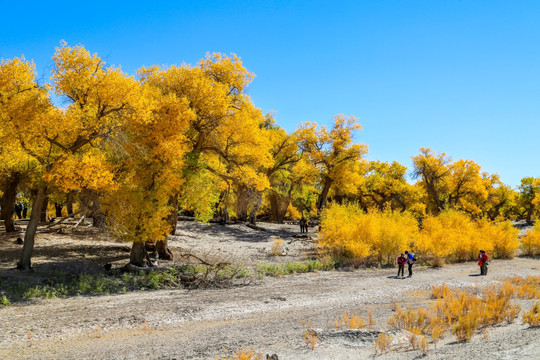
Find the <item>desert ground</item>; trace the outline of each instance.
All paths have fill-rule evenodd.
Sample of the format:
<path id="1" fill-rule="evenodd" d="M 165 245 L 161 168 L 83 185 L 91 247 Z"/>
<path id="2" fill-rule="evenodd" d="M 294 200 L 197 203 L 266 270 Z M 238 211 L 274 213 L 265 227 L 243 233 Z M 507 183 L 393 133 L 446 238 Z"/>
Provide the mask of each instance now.
<path id="1" fill-rule="evenodd" d="M 387 324 L 396 303 L 403 307 L 428 305 L 431 301 L 431 287 L 445 283 L 452 287 L 464 288 L 495 283 L 512 276 L 540 275 L 540 258 L 517 257 L 511 260 L 491 260 L 488 276 L 478 276 L 478 266 L 473 262 L 450 265 L 439 268 L 415 265 L 413 278 L 397 279 L 395 268 L 376 268 L 344 269 L 271 277 L 255 278 L 248 283 L 222 289 L 190 289 L 178 288 L 150 291 L 138 291 L 112 295 L 78 296 L 13 302 L 10 306 L 0 307 L 0 359 L 218 359 L 243 348 L 252 349 L 266 359 L 266 354 L 277 354 L 279 359 L 457 359 L 540 359 L 540 328 L 531 328 L 519 318 L 512 324 L 490 328 L 482 334 L 475 334 L 469 343 L 457 343 L 454 336 L 447 335 L 424 356 L 421 352 L 404 349 L 375 356 L 373 345 L 374 340 L 382 331 L 392 335 L 395 347 L 404 342 L 405 334 L 391 330 Z M 176 236 L 170 236 L 169 245 L 175 255 L 176 265 L 187 260 L 181 255 L 190 252 L 200 257 L 255 267 L 260 263 L 270 264 L 304 260 L 314 255 L 316 236 L 311 228 L 310 238 L 293 237 L 299 233 L 297 225 L 259 224 L 265 231 L 249 228 L 243 224 L 223 225 L 180 221 Z M 41 224 L 37 238 L 33 263 L 35 273 L 43 276 L 55 272 L 104 272 L 103 264 L 110 263 L 114 269 L 123 266 L 129 259 L 128 244 L 114 241 L 92 228 L 89 223 L 83 223 L 74 230 L 72 225 L 52 226 Z M 0 277 L 6 281 L 24 281 L 25 274 L 14 269 L 21 247 L 15 241 L 19 234 L 1 234 L 0 241 Z M 377 323 L 361 330 L 337 330 L 333 322 L 346 312 L 364 315 L 371 311 Z M 283 256 L 277 256 L 271 251 L 276 238 L 284 239 Z M 318 338 L 315 347 L 308 346 L 303 339 L 307 329 Z M 532 304 L 532 300 L 514 300 L 527 310 Z M 16 224 L 22 231 L 26 223 L 20 221 Z"/>

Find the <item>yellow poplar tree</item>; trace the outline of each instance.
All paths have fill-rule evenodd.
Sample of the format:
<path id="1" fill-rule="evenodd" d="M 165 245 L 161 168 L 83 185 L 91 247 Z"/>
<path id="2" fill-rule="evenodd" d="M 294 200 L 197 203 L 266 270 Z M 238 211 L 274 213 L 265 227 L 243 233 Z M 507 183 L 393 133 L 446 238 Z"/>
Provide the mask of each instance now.
<path id="1" fill-rule="evenodd" d="M 30 268 L 35 233 L 42 205 L 47 192 L 48 182 L 53 182 L 58 186 L 68 189 L 79 186 L 106 188 L 109 184 L 110 176 L 105 175 L 111 170 L 106 167 L 99 152 L 91 149 L 97 148 L 124 122 L 132 115 L 132 102 L 137 94 L 138 83 L 132 78 L 128 77 L 115 67 L 106 67 L 103 61 L 96 55 L 92 55 L 81 46 L 69 47 L 64 43 L 57 50 L 53 58 L 54 64 L 52 71 L 53 89 L 59 95 L 67 97 L 71 102 L 66 109 L 60 110 L 53 107 L 48 99 L 46 89 L 36 85 L 33 64 L 23 62 L 19 65 L 25 70 L 25 86 L 31 90 L 24 92 L 25 96 L 32 93 L 34 107 L 23 107 L 25 116 L 20 116 L 11 120 L 9 124 L 10 130 L 25 152 L 39 162 L 43 176 L 38 186 L 38 193 L 32 209 L 31 218 L 26 231 L 22 255 L 18 265 L 22 269 Z M 59 176 L 79 172 L 77 185 L 73 184 L 72 178 Z M 96 179 L 104 179 L 98 186 Z M 85 164 L 92 165 L 85 171 Z M 15 83 L 20 86 L 21 81 Z"/>
<path id="2" fill-rule="evenodd" d="M 367 146 L 362 144 L 354 144 L 352 137 L 354 130 L 361 130 L 361 125 L 357 122 L 357 118 L 353 117 L 346 117 L 343 115 L 335 115 L 333 127 L 329 130 L 324 126 L 317 128 L 317 123 L 304 123 L 299 126 L 298 133 L 300 147 L 303 153 L 307 158 L 319 171 L 319 187 L 320 191 L 317 203 L 317 208 L 319 211 L 326 206 L 328 195 L 333 185 L 339 182 L 346 184 L 353 173 L 351 169 L 358 165 L 362 158 L 367 152 Z"/>

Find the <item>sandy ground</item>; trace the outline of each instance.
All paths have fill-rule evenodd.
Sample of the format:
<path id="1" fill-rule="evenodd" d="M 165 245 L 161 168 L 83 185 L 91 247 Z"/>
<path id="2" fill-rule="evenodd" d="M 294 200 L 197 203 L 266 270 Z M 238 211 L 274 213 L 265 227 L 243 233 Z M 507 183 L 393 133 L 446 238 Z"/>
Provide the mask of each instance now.
<path id="1" fill-rule="evenodd" d="M 478 268 L 475 263 L 463 263 L 436 269 L 417 267 L 412 278 L 399 280 L 394 277 L 396 269 L 384 269 L 322 272 L 263 279 L 248 286 L 217 290 L 171 290 L 149 291 L 107 296 L 83 296 L 60 299 L 37 300 L 0 308 L 0 359 L 212 359 L 242 348 L 252 348 L 262 354 L 277 354 L 280 359 L 362 359 L 374 357 L 373 339 L 381 331 L 390 331 L 386 321 L 392 314 L 392 303 L 416 306 L 429 303 L 431 286 L 445 283 L 454 287 L 482 286 L 512 276 L 540 275 L 540 259 L 517 258 L 512 260 L 495 260 L 490 263 L 489 277 L 477 276 Z M 293 237 L 297 230 L 296 226 L 261 224 L 269 230 L 265 232 L 250 229 L 240 224 L 226 227 L 183 222 L 178 227 L 178 236 L 171 238 L 170 245 L 176 255 L 184 249 L 197 250 L 200 255 L 213 256 L 250 265 L 303 259 L 313 253 L 313 244 Z M 115 267 L 127 261 L 126 244 L 112 242 L 83 226 L 79 231 L 67 234 L 41 232 L 36 244 L 35 271 L 83 266 L 90 270 L 112 261 Z M 514 324 L 487 329 L 487 334 L 477 334 L 466 344 L 456 343 L 454 337 L 448 336 L 428 352 L 427 359 L 540 359 L 540 328 L 531 328 L 518 319 Z M 365 315 L 370 309 L 377 323 L 364 331 L 337 331 L 332 323 L 346 311 Z M 10 238 L 4 235 L 0 239 L 5 245 L 0 252 L 0 276 L 21 276 L 12 269 L 19 250 Z M 376 357 L 382 359 L 412 359 L 423 357 L 419 351 L 399 351 Z M 273 241 L 277 237 L 284 239 L 287 256 L 270 256 Z M 318 333 L 318 344 L 313 350 L 304 343 L 303 336 L 308 327 Z M 519 301 L 523 309 L 531 307 L 532 301 Z M 393 333 L 395 339 L 400 338 L 400 333 Z"/>

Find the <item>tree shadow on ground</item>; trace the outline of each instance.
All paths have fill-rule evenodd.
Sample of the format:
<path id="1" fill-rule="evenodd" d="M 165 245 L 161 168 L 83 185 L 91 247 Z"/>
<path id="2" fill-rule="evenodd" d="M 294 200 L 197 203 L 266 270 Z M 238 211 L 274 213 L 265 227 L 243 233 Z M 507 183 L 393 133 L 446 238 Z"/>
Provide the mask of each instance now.
<path id="1" fill-rule="evenodd" d="M 267 230 L 265 231 L 256 230 L 248 227 L 242 223 L 220 226 L 204 224 L 195 222 L 179 221 L 178 224 L 176 238 L 181 238 L 182 236 L 197 237 L 191 234 L 186 234 L 186 232 L 193 233 L 201 233 L 201 237 L 214 237 L 224 241 L 232 240 L 246 242 L 268 242 L 277 237 L 288 238 L 298 234 L 298 232 L 285 229 L 272 229 L 268 227 L 265 227 L 265 223 L 259 223 L 256 225 Z M 311 233 L 307 235 L 316 235 Z"/>

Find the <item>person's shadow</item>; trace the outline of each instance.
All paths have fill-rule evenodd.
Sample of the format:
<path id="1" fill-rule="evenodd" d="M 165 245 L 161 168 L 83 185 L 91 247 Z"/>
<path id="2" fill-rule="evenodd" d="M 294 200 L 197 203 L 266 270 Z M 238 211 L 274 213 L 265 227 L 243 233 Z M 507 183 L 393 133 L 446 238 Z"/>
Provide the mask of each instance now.
<path id="1" fill-rule="evenodd" d="M 485 275 L 479 274 L 469 274 L 469 276 L 474 277 L 483 276 Z"/>

